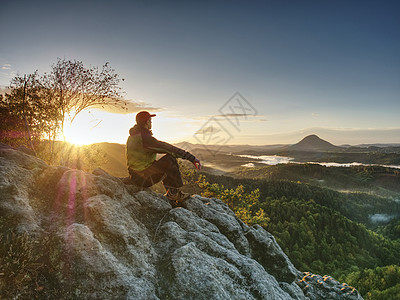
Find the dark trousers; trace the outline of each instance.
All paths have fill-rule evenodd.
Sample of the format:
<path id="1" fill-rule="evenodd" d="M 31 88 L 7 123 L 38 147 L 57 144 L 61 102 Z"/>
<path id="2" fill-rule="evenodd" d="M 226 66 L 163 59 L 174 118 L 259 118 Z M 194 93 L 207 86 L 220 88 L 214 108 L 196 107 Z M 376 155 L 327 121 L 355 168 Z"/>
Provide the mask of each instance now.
<path id="1" fill-rule="evenodd" d="M 166 189 L 173 188 L 179 188 L 183 186 L 183 184 L 180 172 L 178 163 L 176 158 L 168 154 L 160 159 L 154 162 L 151 166 L 146 169 L 142 171 L 135 171 L 131 169 L 128 169 L 130 174 L 131 182 L 136 185 L 142 187 L 149 187 L 161 181 Z"/>

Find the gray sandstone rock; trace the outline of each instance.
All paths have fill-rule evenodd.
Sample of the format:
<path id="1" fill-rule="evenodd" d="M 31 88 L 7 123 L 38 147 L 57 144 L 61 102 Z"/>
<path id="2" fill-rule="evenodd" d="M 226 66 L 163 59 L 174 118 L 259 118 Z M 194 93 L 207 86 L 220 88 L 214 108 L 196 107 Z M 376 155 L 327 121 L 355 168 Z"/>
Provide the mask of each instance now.
<path id="1" fill-rule="evenodd" d="M 291 283 L 300 275 L 298 270 L 294 266 L 286 255 L 282 250 L 276 241 L 273 235 L 266 231 L 260 225 L 255 225 L 245 233 L 250 245 L 250 250 L 252 257 L 262 264 L 268 272 L 275 276 L 280 281 Z"/>
<path id="2" fill-rule="evenodd" d="M 318 275 L 308 272 L 304 272 L 302 279 L 298 281 L 298 285 L 303 289 L 304 294 L 310 298 L 310 300 L 320 300 L 318 299 L 335 300 L 341 299 L 350 300 L 359 300 L 363 299 L 356 289 L 344 283 L 342 284 L 340 283 L 330 276 L 327 275 L 323 276 Z"/>
<path id="3" fill-rule="evenodd" d="M 166 198 L 147 189 L 143 192 L 98 168 L 91 174 L 82 171 L 60 167 L 50 167 L 37 158 L 1 144 L 0 150 L 0 229 L 28 233 L 32 236 L 49 236 L 48 263 L 58 283 L 57 288 L 65 299 L 249 299 L 362 299 L 357 291 L 332 279 L 310 274 L 302 275 L 293 265 L 276 242 L 273 236 L 259 226 L 248 227 L 220 200 L 194 196 L 187 200 L 184 208 L 172 208 Z"/>

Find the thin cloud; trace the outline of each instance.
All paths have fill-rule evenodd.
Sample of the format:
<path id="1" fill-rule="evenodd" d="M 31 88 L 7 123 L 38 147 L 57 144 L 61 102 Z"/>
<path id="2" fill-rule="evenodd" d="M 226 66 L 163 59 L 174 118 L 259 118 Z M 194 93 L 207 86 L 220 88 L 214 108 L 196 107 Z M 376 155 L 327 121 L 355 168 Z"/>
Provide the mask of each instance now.
<path id="1" fill-rule="evenodd" d="M 255 116 L 247 114 L 219 114 L 217 115 L 195 116 L 191 117 L 191 119 L 196 120 L 208 120 L 212 117 L 219 121 L 224 121 L 228 118 L 241 118 L 240 121 L 255 121 L 259 122 L 270 121 L 264 117 L 266 116 L 261 115 Z"/>
<path id="2" fill-rule="evenodd" d="M 161 111 L 164 109 L 157 107 L 155 107 L 148 103 L 142 101 L 124 100 L 123 100 L 125 108 L 127 108 L 126 113 L 133 113 L 138 112 L 144 110 L 155 112 Z"/>
<path id="3" fill-rule="evenodd" d="M 142 101 L 124 100 L 120 100 L 120 102 L 116 105 L 111 104 L 105 105 L 98 105 L 94 107 L 94 108 L 112 113 L 121 114 L 127 114 L 136 113 L 143 110 L 154 112 L 158 112 L 164 110 L 161 108 L 152 106 L 151 104 L 146 103 Z"/>
<path id="4" fill-rule="evenodd" d="M 249 114 L 231 113 L 228 113 L 230 114 L 226 114 L 216 115 L 216 117 L 243 117 L 247 118 L 249 116 L 254 116 Z"/>
<path id="5" fill-rule="evenodd" d="M 213 134 L 217 133 L 221 131 L 221 129 L 213 126 L 209 126 L 204 128 L 203 128 L 197 131 L 196 134 Z"/>
<path id="6" fill-rule="evenodd" d="M 11 69 L 11 65 L 9 64 L 3 64 L 1 68 L 3 70 L 10 70 Z"/>

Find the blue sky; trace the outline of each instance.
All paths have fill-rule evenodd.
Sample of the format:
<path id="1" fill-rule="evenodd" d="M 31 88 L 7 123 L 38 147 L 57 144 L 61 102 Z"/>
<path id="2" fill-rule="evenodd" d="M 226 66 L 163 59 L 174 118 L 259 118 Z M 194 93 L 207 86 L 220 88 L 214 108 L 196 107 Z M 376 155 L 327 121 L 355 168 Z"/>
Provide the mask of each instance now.
<path id="1" fill-rule="evenodd" d="M 316 133 L 335 144 L 349 143 L 400 142 L 400 3 L 396 1 L 140 1 L 118 1 L 11 1 L 2 4 L 0 15 L 0 86 L 6 86 L 16 73 L 46 72 L 58 57 L 81 60 L 87 65 L 99 66 L 108 61 L 120 76 L 125 79 L 122 85 L 128 100 L 145 102 L 158 113 L 153 125 L 156 137 L 172 142 L 185 140 L 195 142 L 197 132 L 210 124 L 210 118 L 218 120 L 213 127 L 216 132 L 219 123 L 230 135 L 228 143 L 235 144 L 245 143 L 255 144 L 295 143 L 306 134 Z M 128 129 L 133 123 L 134 115 L 119 115 L 94 111 L 90 114 L 83 114 L 70 133 L 84 141 L 114 141 L 124 143 Z M 240 125 L 235 127 L 219 111 L 235 92 L 239 92 L 254 109 L 252 114 L 238 120 Z M 97 127 L 91 126 L 98 120 L 103 120 Z"/>

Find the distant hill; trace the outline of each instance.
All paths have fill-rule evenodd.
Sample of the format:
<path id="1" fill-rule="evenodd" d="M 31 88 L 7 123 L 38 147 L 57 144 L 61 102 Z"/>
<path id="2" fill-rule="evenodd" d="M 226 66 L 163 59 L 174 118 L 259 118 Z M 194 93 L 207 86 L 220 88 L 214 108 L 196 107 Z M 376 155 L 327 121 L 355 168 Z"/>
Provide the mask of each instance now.
<path id="1" fill-rule="evenodd" d="M 304 138 L 299 142 L 298 143 L 291 146 L 289 146 L 288 150 L 291 151 L 312 151 L 316 152 L 325 151 L 337 151 L 342 150 L 342 148 L 334 145 L 320 138 L 316 135 L 309 135 Z"/>
<path id="2" fill-rule="evenodd" d="M 390 147 L 400 147 L 400 144 L 398 143 L 378 143 L 374 144 L 363 144 L 353 146 L 355 147 L 362 147 L 366 148 L 373 147 L 385 148 Z"/>
<path id="3" fill-rule="evenodd" d="M 108 143 L 104 142 L 102 143 L 98 143 L 90 145 L 91 148 L 100 150 L 100 152 L 104 157 L 104 158 L 100 167 L 112 175 L 118 177 L 127 177 L 128 173 L 126 163 L 126 150 L 125 145 L 114 143 Z"/>
<path id="4" fill-rule="evenodd" d="M 241 144 L 231 145 L 212 145 L 194 144 L 187 142 L 182 142 L 176 143 L 174 145 L 185 150 L 190 151 L 204 151 L 204 150 L 212 152 L 228 153 L 241 154 L 250 154 L 259 153 L 263 154 L 270 153 L 272 154 L 283 149 L 286 149 L 288 145 L 284 144 L 264 145 L 249 145 L 245 144 L 239 145 Z"/>
<path id="5" fill-rule="evenodd" d="M 241 154 L 258 156 L 261 155 L 269 155 L 288 156 L 293 158 L 299 162 L 325 162 L 348 163 L 356 162 L 368 164 L 395 165 L 400 165 L 400 147 L 368 148 L 363 148 L 351 146 L 347 148 L 336 146 L 322 139 L 315 135 L 311 135 L 306 137 L 296 144 L 290 146 L 280 145 L 264 145 L 260 146 L 248 145 L 217 145 L 205 146 L 200 144 L 182 143 L 178 143 L 174 145 L 190 152 L 202 161 L 204 167 L 213 168 L 206 171 L 213 173 L 217 170 L 225 172 L 230 172 L 235 168 L 250 163 L 262 166 L 258 159 L 238 156 Z M 98 143 L 87 146 L 94 151 L 101 151 L 98 155 L 101 159 L 95 163 L 96 167 L 100 167 L 112 175 L 118 177 L 126 177 L 128 174 L 126 163 L 126 150 L 125 145 L 112 143 Z"/>

